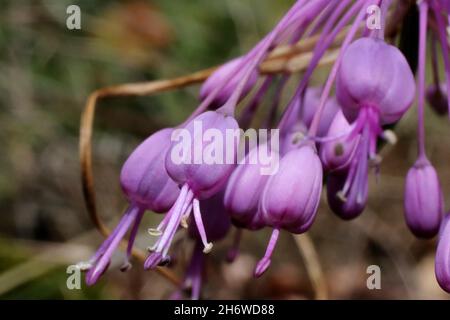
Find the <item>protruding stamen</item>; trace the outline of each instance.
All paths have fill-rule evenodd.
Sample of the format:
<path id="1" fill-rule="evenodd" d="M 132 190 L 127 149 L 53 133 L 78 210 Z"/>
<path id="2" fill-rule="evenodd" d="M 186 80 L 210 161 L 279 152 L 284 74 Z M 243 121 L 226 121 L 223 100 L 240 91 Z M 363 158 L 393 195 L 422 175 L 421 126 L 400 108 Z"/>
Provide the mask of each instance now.
<path id="1" fill-rule="evenodd" d="M 255 269 L 254 274 L 255 277 L 259 277 L 267 270 L 271 263 L 271 257 L 275 248 L 278 239 L 279 233 L 279 229 L 273 229 L 273 231 L 267 247 L 266 250 L 264 257 L 259 261 Z"/>
<path id="2" fill-rule="evenodd" d="M 345 196 L 343 191 L 341 191 L 343 190 L 339 191 L 336 193 L 336 197 L 340 200 L 345 203 L 346 201 L 347 203 L 347 197 Z"/>
<path id="3" fill-rule="evenodd" d="M 213 244 L 212 243 L 208 243 L 205 229 L 203 223 L 201 215 L 199 200 L 195 198 L 194 197 L 193 204 L 193 208 L 194 218 L 196 223 L 197 229 L 201 238 L 204 248 L 203 252 L 206 254 L 210 252 L 213 246 Z"/>
<path id="4" fill-rule="evenodd" d="M 130 270 L 131 270 L 132 266 L 132 264 L 128 261 L 130 260 L 126 260 L 120 268 L 121 273 L 122 272 L 126 272 Z"/>
<path id="5" fill-rule="evenodd" d="M 156 228 L 149 228 L 148 230 L 148 234 L 152 236 L 158 237 L 159 236 L 162 234 L 162 231 L 161 231 Z"/>
<path id="6" fill-rule="evenodd" d="M 393 131 L 388 129 L 384 131 L 382 136 L 389 144 L 394 145 L 398 142 L 398 140 L 397 136 Z"/>
<path id="7" fill-rule="evenodd" d="M 192 204 L 189 204 L 186 209 L 184 214 L 181 220 L 180 224 L 183 228 L 187 229 L 188 227 L 188 221 L 190 214 L 192 210 Z"/>
<path id="8" fill-rule="evenodd" d="M 370 166 L 373 167 L 378 167 L 381 163 L 383 159 L 379 154 L 377 154 L 373 155 L 370 159 Z"/>

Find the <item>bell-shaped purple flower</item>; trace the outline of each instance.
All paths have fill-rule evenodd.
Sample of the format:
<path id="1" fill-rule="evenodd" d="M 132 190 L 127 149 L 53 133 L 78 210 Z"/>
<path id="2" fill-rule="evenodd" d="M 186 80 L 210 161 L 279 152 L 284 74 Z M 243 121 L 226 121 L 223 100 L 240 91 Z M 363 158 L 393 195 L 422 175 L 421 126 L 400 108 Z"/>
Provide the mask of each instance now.
<path id="1" fill-rule="evenodd" d="M 165 169 L 165 157 L 170 145 L 170 135 L 174 129 L 168 128 L 158 131 L 149 137 L 136 148 L 123 165 L 120 178 L 122 188 L 130 203 L 129 207 L 113 232 L 103 243 L 95 254 L 85 266 L 89 270 L 86 276 L 86 281 L 88 285 L 93 285 L 105 271 L 109 264 L 112 255 L 117 248 L 120 242 L 130 227 L 131 231 L 127 249 L 126 260 L 123 268 L 126 269 L 130 267 L 129 259 L 134 241 L 136 236 L 141 219 L 145 210 L 150 210 L 156 212 L 163 212 L 167 210 L 174 204 L 179 192 L 177 185 L 168 175 Z"/>
<path id="2" fill-rule="evenodd" d="M 325 170 L 330 171 L 337 171 L 346 169 L 350 164 L 355 152 L 359 139 L 359 135 L 354 137 L 346 135 L 352 128 L 343 114 L 340 110 L 335 116 L 325 137 L 325 139 L 330 139 L 320 144 L 320 156 Z"/>
<path id="3" fill-rule="evenodd" d="M 409 108 L 414 100 L 415 92 L 415 82 L 413 74 L 405 58 L 398 48 L 388 44 L 382 40 L 373 38 L 361 38 L 352 43 L 347 49 L 343 55 L 336 81 L 336 95 L 346 117 L 351 122 L 355 120 L 361 115 L 361 109 L 374 108 L 382 125 L 397 122 Z"/>
<path id="4" fill-rule="evenodd" d="M 443 214 L 443 196 L 438 176 L 434 168 L 426 158 L 420 158 L 408 172 L 406 179 L 404 198 L 404 206 L 406 223 L 413 234 L 418 237 L 429 238 L 435 236 L 439 230 L 440 225 Z"/>
<path id="5" fill-rule="evenodd" d="M 212 247 L 212 243 L 208 242 L 206 233 L 201 214 L 200 200 L 209 198 L 222 189 L 234 168 L 238 142 L 230 148 L 230 144 L 220 140 L 238 131 L 239 128 L 235 118 L 219 111 L 209 111 L 201 114 L 192 120 L 183 128 L 174 133 L 172 137 L 174 141 L 166 155 L 165 166 L 169 176 L 181 186 L 181 191 L 175 203 L 157 228 L 150 230 L 152 234 L 160 236 L 157 241 L 151 249 L 152 252 L 144 264 L 145 269 L 153 268 L 168 259 L 168 251 L 173 238 L 181 222 L 186 221 L 192 210 L 194 219 L 204 246 L 204 252 L 208 253 Z M 213 132 L 210 138 L 206 137 Z"/>
<path id="6" fill-rule="evenodd" d="M 435 85 L 431 85 L 427 88 L 426 95 L 427 100 L 432 109 L 438 114 L 440 115 L 444 115 L 448 113 L 448 98 L 447 94 L 446 85 L 442 84 L 438 86 Z"/>
<path id="7" fill-rule="evenodd" d="M 211 104 L 211 109 L 216 109 L 225 104 L 225 103 L 236 89 L 246 69 L 241 66 L 244 57 L 240 57 L 229 61 L 221 66 L 205 81 L 200 90 L 200 100 L 202 101 L 217 88 L 223 86 L 216 95 Z M 243 99 L 251 90 L 255 84 L 258 78 L 258 72 L 253 72 L 244 87 L 239 100 Z"/>
<path id="8" fill-rule="evenodd" d="M 359 137 L 351 162 L 347 170 L 347 175 L 341 191 L 338 195 L 342 202 L 349 202 L 348 206 L 355 209 L 366 202 L 367 194 L 369 159 L 377 170 L 381 159 L 377 154 L 377 138 L 381 137 L 389 142 L 395 143 L 395 137 L 391 131 L 383 131 L 382 125 L 392 123 L 399 120 L 412 104 L 415 93 L 415 84 L 414 77 L 406 60 L 400 51 L 396 47 L 386 44 L 383 40 L 372 38 L 361 38 L 352 43 L 345 51 L 337 74 L 336 95 L 344 114 L 348 121 L 352 122 L 352 128 L 347 138 L 349 142 Z"/>
<path id="9" fill-rule="evenodd" d="M 281 159 L 278 172 L 269 178 L 264 188 L 260 204 L 263 218 L 267 225 L 274 228 L 273 232 L 264 256 L 259 262 L 255 270 L 255 276 L 259 277 L 266 271 L 270 264 L 273 251 L 278 238 L 280 228 L 296 234 L 300 234 L 308 230 L 314 221 L 317 211 L 320 199 L 322 188 L 322 179 L 323 175 L 321 162 L 314 148 L 310 144 L 305 144 L 298 149 L 290 151 Z"/>
<path id="10" fill-rule="evenodd" d="M 450 213 L 448 213 L 443 220 L 440 228 L 435 260 L 435 272 L 436 278 L 438 282 L 442 289 L 449 293 L 450 293 Z"/>

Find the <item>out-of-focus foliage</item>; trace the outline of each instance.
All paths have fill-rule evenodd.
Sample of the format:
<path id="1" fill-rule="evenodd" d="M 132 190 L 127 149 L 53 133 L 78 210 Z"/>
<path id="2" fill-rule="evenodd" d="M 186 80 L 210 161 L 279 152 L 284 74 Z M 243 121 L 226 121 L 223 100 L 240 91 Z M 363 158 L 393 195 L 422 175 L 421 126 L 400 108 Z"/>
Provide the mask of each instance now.
<path id="1" fill-rule="evenodd" d="M 292 2 L 276 0 L 140 0 L 118 1 L 88 0 L 3 0 L 0 12 L 0 200 L 0 298 L 106 299 L 111 298 L 166 298 L 173 288 L 162 278 L 152 272 L 144 272 L 137 262 L 131 272 L 122 275 L 117 269 L 119 262 L 113 264 L 96 287 L 70 291 L 66 287 L 66 266 L 88 257 L 101 240 L 88 219 L 81 194 L 78 157 L 78 130 L 80 114 L 88 94 L 98 88 L 115 84 L 173 77 L 218 64 L 247 50 L 270 29 Z M 387 150 L 380 183 L 371 187 L 370 207 L 357 222 L 343 222 L 334 217 L 323 202 L 316 223 L 310 233 L 318 249 L 333 298 L 404 298 L 413 297 L 438 298 L 444 296 L 434 281 L 433 266 L 434 242 L 417 241 L 410 236 L 403 222 L 402 203 L 403 176 L 414 157 L 415 141 L 413 112 L 397 128 L 401 143 Z M 93 154 L 100 212 L 107 220 L 116 221 L 125 204 L 118 183 L 119 166 L 137 143 L 152 132 L 164 126 L 177 124 L 196 107 L 198 86 L 152 97 L 106 99 L 101 101 L 96 116 Z M 209 281 L 205 291 L 206 298 L 311 298 L 312 292 L 301 258 L 291 238 L 283 234 L 271 271 L 257 282 L 251 279 L 252 267 L 263 250 L 268 233 L 244 234 L 243 254 L 234 265 L 222 262 L 231 238 L 217 247 L 209 265 Z M 448 124 L 427 111 L 428 123 L 427 138 L 432 160 L 440 174 L 446 194 L 450 192 L 449 148 L 442 148 L 441 136 L 448 136 Z M 368 291 L 365 286 L 367 265 L 379 264 L 383 271 L 383 291 Z M 67 30 L 66 25 L 66 7 L 71 4 L 79 4 L 82 14 L 82 30 Z M 182 253 L 178 263 L 183 266 L 192 246 L 181 241 L 176 247 Z M 153 224 L 159 217 L 147 215 L 143 227 Z M 29 279 L 20 272 L 22 267 L 37 273 Z M 48 260 L 48 252 L 66 252 L 63 256 Z M 85 250 L 71 255 L 73 242 Z M 137 241 L 141 247 L 146 248 L 148 239 L 144 236 Z M 5 289 L 6 277 L 11 288 Z M 43 254 L 46 259 L 35 261 Z M 179 265 L 175 271 L 181 274 Z"/>

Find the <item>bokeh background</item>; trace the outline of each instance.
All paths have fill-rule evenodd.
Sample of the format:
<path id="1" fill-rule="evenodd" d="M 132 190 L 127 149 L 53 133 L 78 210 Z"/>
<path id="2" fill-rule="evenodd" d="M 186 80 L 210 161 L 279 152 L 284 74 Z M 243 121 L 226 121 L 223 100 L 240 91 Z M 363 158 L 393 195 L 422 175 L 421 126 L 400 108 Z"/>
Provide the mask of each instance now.
<path id="1" fill-rule="evenodd" d="M 137 261 L 128 273 L 119 272 L 122 254 L 118 253 L 106 275 L 93 288 L 82 284 L 81 290 L 69 290 L 66 285 L 67 266 L 89 258 L 102 239 L 89 219 L 82 197 L 78 156 L 79 116 L 89 93 L 104 86 L 174 77 L 219 64 L 248 50 L 269 30 L 294 1 L 290 0 L 141 0 L 119 1 L 81 0 L 0 0 L 0 299 L 154 299 L 167 298 L 175 288 L 158 274 L 144 271 Z M 434 277 L 434 260 L 435 240 L 417 240 L 408 231 L 403 220 L 402 199 L 404 176 L 416 157 L 415 137 L 416 115 L 412 109 L 396 128 L 399 140 L 397 145 L 384 148 L 381 174 L 378 184 L 371 175 L 369 206 L 362 216 L 351 222 L 341 221 L 331 213 L 323 200 L 316 222 L 308 234 L 314 242 L 325 277 L 330 298 L 398 299 L 433 298 L 449 298 L 438 286 Z M 118 181 L 121 164 L 140 141 L 159 128 L 177 124 L 188 116 L 197 104 L 198 86 L 149 97 L 104 99 L 100 102 L 96 116 L 93 150 L 94 168 L 100 215 L 113 226 L 126 205 Z M 231 236 L 217 244 L 208 260 L 204 298 L 256 298 L 311 299 L 314 294 L 302 257 L 292 237 L 283 232 L 272 266 L 261 279 L 255 280 L 251 275 L 255 263 L 264 251 L 270 230 L 254 233 L 246 232 L 243 238 L 241 254 L 234 264 L 224 263 L 224 257 L 232 241 Z M 447 201 L 450 202 L 450 150 L 448 146 L 450 127 L 446 118 L 439 118 L 427 107 L 427 146 L 430 158 L 440 175 Z M 178 259 L 173 271 L 181 276 L 192 247 L 190 241 L 181 233 L 174 248 Z M 82 30 L 67 30 L 66 25 L 66 7 L 71 4 L 80 5 Z M 368 290 L 366 268 L 374 264 L 380 266 L 382 274 L 382 290 Z M 148 244 L 147 228 L 157 223 L 161 217 L 148 213 L 144 220 L 138 246 L 145 248 Z M 317 84 L 328 71 L 324 68 L 318 72 Z"/>

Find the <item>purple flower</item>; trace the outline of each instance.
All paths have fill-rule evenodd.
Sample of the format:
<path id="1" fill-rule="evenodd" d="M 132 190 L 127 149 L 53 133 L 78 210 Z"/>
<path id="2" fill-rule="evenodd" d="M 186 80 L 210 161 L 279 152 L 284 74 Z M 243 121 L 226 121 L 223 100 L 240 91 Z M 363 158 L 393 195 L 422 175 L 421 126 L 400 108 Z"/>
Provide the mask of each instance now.
<path id="1" fill-rule="evenodd" d="M 432 237 L 437 234 L 443 214 L 443 197 L 438 177 L 434 168 L 426 158 L 420 158 L 408 172 L 406 179 L 404 198 L 404 206 L 406 223 L 413 234 L 419 237 L 428 238 Z"/>
<path id="2" fill-rule="evenodd" d="M 362 38 L 352 43 L 347 49 L 344 54 L 337 74 L 336 95 L 347 120 L 352 122 L 353 129 L 346 139 L 352 140 L 360 136 L 349 167 L 345 181 L 340 192 L 336 193 L 337 197 L 332 197 L 332 201 L 350 202 L 346 207 L 343 203 L 339 206 L 333 203 L 333 207 L 350 208 L 351 210 L 341 216 L 353 217 L 355 212 L 360 211 L 360 206 L 364 206 L 367 200 L 368 178 L 369 159 L 374 166 L 378 167 L 380 159 L 376 151 L 378 136 L 390 141 L 394 140 L 391 132 L 384 132 L 381 126 L 385 124 L 390 124 L 399 120 L 412 104 L 415 92 L 415 83 L 413 75 L 406 60 L 399 50 L 379 39 L 369 38 Z"/>
<path id="3" fill-rule="evenodd" d="M 126 269 L 130 267 L 129 259 L 134 241 L 136 236 L 141 219 L 145 210 L 149 210 L 157 212 L 163 212 L 173 205 L 178 195 L 179 191 L 177 186 L 170 178 L 164 168 L 166 154 L 170 144 L 170 136 L 173 130 L 169 128 L 156 132 L 139 145 L 129 157 L 123 165 L 121 173 L 121 186 L 127 198 L 130 203 L 129 207 L 113 232 L 103 243 L 95 254 L 88 263 L 89 270 L 86 276 L 86 283 L 90 285 L 94 284 L 105 271 L 109 265 L 111 257 L 129 228 L 132 227 L 127 250 L 126 259 L 123 268 Z"/>
<path id="4" fill-rule="evenodd" d="M 174 142 L 166 155 L 165 166 L 169 176 L 181 186 L 181 191 L 175 203 L 155 231 L 154 234 L 160 236 L 152 248 L 152 252 L 147 259 L 144 265 L 145 269 L 154 268 L 159 264 L 164 263 L 168 258 L 168 252 L 171 243 L 180 223 L 188 218 L 192 210 L 194 218 L 196 224 L 204 246 L 204 252 L 207 253 L 212 249 L 212 243 L 208 242 L 204 225 L 202 219 L 199 200 L 206 199 L 212 196 L 222 189 L 228 178 L 232 172 L 235 164 L 219 163 L 208 164 L 203 161 L 198 162 L 195 158 L 195 141 L 200 141 L 204 146 L 209 144 L 202 137 L 204 130 L 213 129 L 219 132 L 222 137 L 226 137 L 226 130 L 236 130 L 239 128 L 235 118 L 224 113 L 220 111 L 208 111 L 198 116 L 188 123 L 184 128 L 192 139 L 188 142 L 183 141 L 183 143 L 189 143 L 187 150 L 194 150 L 194 152 L 184 153 L 179 157 L 183 160 L 180 164 L 173 161 L 174 153 L 179 146 Z M 195 123 L 202 123 L 203 130 L 197 133 L 195 129 Z M 225 155 L 226 144 L 223 144 L 223 155 Z M 236 152 L 230 157 L 235 159 Z"/>
<path id="5" fill-rule="evenodd" d="M 263 219 L 267 225 L 274 229 L 264 256 L 259 262 L 254 273 L 256 277 L 260 276 L 266 271 L 269 266 L 271 261 L 271 257 L 277 241 L 280 229 L 284 229 L 295 234 L 299 234 L 308 230 L 314 221 L 317 211 L 320 199 L 322 188 L 322 166 L 319 158 L 312 145 L 306 144 L 295 150 L 290 151 L 281 160 L 278 172 L 269 178 L 264 189 L 260 203 Z"/>

